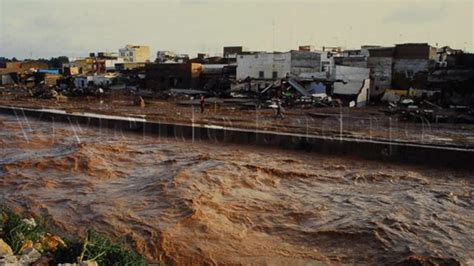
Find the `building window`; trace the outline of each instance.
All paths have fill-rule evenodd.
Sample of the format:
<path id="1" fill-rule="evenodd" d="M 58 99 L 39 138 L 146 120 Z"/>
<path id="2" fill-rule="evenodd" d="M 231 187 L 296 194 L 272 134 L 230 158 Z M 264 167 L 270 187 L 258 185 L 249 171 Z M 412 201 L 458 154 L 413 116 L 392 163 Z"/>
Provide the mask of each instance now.
<path id="1" fill-rule="evenodd" d="M 272 73 L 272 77 L 273 79 L 277 79 L 278 77 L 278 72 L 274 71 Z"/>
<path id="2" fill-rule="evenodd" d="M 264 78 L 264 71 L 259 71 L 259 78 Z"/>

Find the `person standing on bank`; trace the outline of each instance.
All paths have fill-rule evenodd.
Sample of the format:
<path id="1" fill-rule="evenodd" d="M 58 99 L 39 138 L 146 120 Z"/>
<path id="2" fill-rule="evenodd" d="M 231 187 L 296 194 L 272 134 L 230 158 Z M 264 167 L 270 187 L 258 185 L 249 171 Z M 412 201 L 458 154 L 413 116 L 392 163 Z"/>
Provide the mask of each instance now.
<path id="1" fill-rule="evenodd" d="M 280 100 L 277 100 L 276 104 L 277 106 L 276 110 L 277 112 L 276 117 L 282 119 L 284 119 L 283 111 L 284 111 Z"/>
<path id="2" fill-rule="evenodd" d="M 204 113 L 205 107 L 205 98 L 206 97 L 202 96 L 201 95 L 200 102 L 201 113 Z"/>

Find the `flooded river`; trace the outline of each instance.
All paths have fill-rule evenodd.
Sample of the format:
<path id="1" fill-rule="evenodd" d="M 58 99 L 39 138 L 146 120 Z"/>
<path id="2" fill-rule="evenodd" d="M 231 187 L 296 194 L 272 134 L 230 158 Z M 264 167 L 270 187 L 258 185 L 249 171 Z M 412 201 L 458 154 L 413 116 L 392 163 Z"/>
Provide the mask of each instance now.
<path id="1" fill-rule="evenodd" d="M 129 244 L 152 261 L 164 259 L 177 264 L 277 264 L 292 265 L 389 264 L 419 260 L 467 264 L 474 263 L 474 173 L 417 166 L 399 165 L 314 154 L 222 144 L 197 143 L 148 137 L 74 125 L 21 120 L 11 116 L 0 116 L 0 202 L 16 210 L 44 216 L 66 234 L 82 234 L 90 227 L 113 237 L 124 237 Z"/>

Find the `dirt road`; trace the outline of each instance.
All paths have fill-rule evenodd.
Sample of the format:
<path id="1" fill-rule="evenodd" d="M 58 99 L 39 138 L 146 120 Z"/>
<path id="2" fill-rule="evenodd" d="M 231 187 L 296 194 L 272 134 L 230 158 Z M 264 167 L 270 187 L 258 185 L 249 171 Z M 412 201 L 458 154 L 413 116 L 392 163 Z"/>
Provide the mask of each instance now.
<path id="1" fill-rule="evenodd" d="M 0 94 L 0 105 L 9 105 L 38 108 L 53 108 L 65 110 L 69 112 L 90 112 L 115 115 L 143 117 L 149 120 L 180 123 L 194 123 L 218 125 L 233 127 L 309 134 L 313 135 L 338 136 L 361 138 L 370 138 L 453 146 L 474 147 L 474 124 L 437 124 L 402 122 L 387 116 L 381 112 L 381 107 L 353 108 L 312 108 L 308 109 L 294 108 L 286 108 L 285 116 L 283 120 L 276 118 L 276 112 L 271 109 L 261 109 L 245 108 L 236 104 L 213 104 L 209 100 L 205 113 L 201 114 L 198 106 L 179 104 L 179 101 L 170 100 L 146 99 L 145 109 L 133 105 L 133 97 L 118 91 L 114 91 L 101 99 L 94 97 L 69 97 L 68 101 L 62 102 L 46 99 L 41 99 L 24 96 L 25 92 L 11 92 Z"/>

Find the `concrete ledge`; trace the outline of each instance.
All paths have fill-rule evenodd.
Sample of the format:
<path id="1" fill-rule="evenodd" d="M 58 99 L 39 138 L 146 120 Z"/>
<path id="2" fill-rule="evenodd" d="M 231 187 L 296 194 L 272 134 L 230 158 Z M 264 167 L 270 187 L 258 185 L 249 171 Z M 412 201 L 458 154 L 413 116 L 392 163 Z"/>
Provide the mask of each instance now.
<path id="1" fill-rule="evenodd" d="M 206 141 L 210 143 L 233 143 L 249 145 L 258 145 L 300 150 L 330 154 L 345 155 L 375 160 L 423 164 L 455 168 L 474 169 L 474 149 L 448 146 L 393 142 L 382 140 L 375 140 L 332 137 L 287 133 L 273 132 L 196 124 L 191 125 L 154 122 L 139 118 L 112 116 L 88 113 L 67 113 L 61 110 L 20 108 L 19 107 L 0 106 L 0 113 L 12 115 L 19 117 L 32 117 L 46 121 L 62 122 L 85 125 L 124 131 L 136 132 L 141 134 L 161 137 L 181 139 L 192 139 L 196 141 Z"/>

